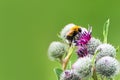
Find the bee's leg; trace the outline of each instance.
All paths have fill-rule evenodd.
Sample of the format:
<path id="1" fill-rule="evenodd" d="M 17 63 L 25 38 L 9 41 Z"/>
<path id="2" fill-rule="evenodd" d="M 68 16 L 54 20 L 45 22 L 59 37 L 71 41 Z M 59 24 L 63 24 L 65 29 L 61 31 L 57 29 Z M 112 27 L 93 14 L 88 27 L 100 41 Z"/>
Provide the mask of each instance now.
<path id="1" fill-rule="evenodd" d="M 72 44 L 73 38 L 71 36 L 67 36 L 67 38 L 66 38 L 69 42 L 69 46 L 73 45 Z"/>
<path id="2" fill-rule="evenodd" d="M 73 45 L 72 44 L 72 40 L 69 41 L 69 46 Z"/>

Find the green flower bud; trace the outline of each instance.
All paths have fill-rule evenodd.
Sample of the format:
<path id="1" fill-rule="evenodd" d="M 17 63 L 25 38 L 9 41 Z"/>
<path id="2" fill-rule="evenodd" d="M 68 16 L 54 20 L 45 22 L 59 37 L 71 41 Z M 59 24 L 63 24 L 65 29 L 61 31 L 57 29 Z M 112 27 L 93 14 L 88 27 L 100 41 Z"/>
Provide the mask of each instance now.
<path id="1" fill-rule="evenodd" d="M 116 56 L 116 50 L 112 45 L 108 44 L 104 43 L 106 44 L 102 44 L 98 46 L 96 50 L 98 51 L 97 55 L 96 59 L 97 57 L 97 60 L 105 56 L 109 56 L 114 57 Z"/>
<path id="2" fill-rule="evenodd" d="M 97 47 L 101 44 L 100 40 L 93 37 L 92 37 L 88 43 L 87 42 L 87 47 L 88 53 L 94 55 L 94 53 Z"/>
<path id="3" fill-rule="evenodd" d="M 92 65 L 91 58 L 89 57 L 81 57 L 83 58 L 79 58 L 73 65 L 72 68 L 75 74 L 79 76 L 83 79 L 84 77 L 84 79 L 88 78 L 92 76 Z"/>
<path id="4" fill-rule="evenodd" d="M 61 59 L 65 52 L 66 52 L 66 48 L 65 44 L 64 44 L 60 42 L 55 42 L 55 41 L 51 43 L 49 47 L 48 52 L 49 58 L 53 60 L 60 59 Z"/>
<path id="5" fill-rule="evenodd" d="M 119 68 L 119 63 L 115 58 L 108 56 L 104 56 L 106 57 L 103 57 L 96 62 L 96 71 L 102 76 L 108 77 L 108 78 L 112 77 L 116 74 L 118 73 L 120 66 Z"/>

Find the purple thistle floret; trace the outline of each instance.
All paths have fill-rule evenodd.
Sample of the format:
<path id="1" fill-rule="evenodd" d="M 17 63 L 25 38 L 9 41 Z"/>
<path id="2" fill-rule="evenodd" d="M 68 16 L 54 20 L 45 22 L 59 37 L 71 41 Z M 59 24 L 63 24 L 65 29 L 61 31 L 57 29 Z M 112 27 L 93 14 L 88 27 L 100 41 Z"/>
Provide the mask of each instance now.
<path id="1" fill-rule="evenodd" d="M 83 57 L 87 55 L 88 54 L 87 47 L 86 46 L 82 47 L 84 46 L 78 46 L 77 54 L 79 57 Z"/>
<path id="2" fill-rule="evenodd" d="M 77 40 L 75 40 L 76 45 L 78 48 L 77 53 L 79 57 L 83 57 L 87 55 L 88 54 L 87 47 L 86 45 L 91 38 L 92 27 L 91 29 L 91 27 L 87 30 L 89 31 L 85 31 L 82 33 L 77 34 L 79 35 L 79 36 Z"/>
<path id="3" fill-rule="evenodd" d="M 69 78 L 71 75 L 70 71 L 65 71 L 66 78 Z"/>
<path id="4" fill-rule="evenodd" d="M 86 45 L 91 38 L 91 31 L 86 32 L 86 31 L 82 33 L 79 33 L 78 41 L 77 39 L 75 42 L 77 46 L 80 45 Z"/>

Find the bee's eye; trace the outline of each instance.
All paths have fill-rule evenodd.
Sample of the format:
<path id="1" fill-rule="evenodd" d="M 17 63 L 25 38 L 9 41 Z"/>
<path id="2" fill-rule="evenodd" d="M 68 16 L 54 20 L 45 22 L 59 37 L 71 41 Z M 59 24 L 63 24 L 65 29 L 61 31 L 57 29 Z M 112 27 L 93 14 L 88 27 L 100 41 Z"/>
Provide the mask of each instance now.
<path id="1" fill-rule="evenodd" d="M 80 27 L 78 30 L 80 33 L 82 31 Z"/>

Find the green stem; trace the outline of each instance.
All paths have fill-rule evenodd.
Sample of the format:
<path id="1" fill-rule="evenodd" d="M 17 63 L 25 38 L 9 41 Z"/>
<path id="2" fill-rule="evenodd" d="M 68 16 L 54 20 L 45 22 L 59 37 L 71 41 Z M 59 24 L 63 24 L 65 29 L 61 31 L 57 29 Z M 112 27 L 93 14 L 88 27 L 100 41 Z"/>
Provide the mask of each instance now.
<path id="1" fill-rule="evenodd" d="M 92 76 L 94 80 L 98 80 L 95 67 L 93 69 L 93 76 Z"/>
<path id="2" fill-rule="evenodd" d="M 93 72 L 93 76 L 92 76 L 94 80 L 98 80 L 95 67 L 95 62 L 96 56 L 98 52 L 99 51 L 95 51 L 94 55 L 92 59 Z"/>
<path id="3" fill-rule="evenodd" d="M 98 51 L 95 51 L 94 55 L 92 59 L 92 65 L 94 68 L 95 62 L 95 61 Z"/>
<path id="4" fill-rule="evenodd" d="M 65 70 L 69 61 L 69 60 L 71 57 L 72 53 L 74 49 L 71 45 L 71 47 L 69 49 L 68 53 L 64 60 L 63 61 L 62 66 L 63 70 Z"/>
<path id="5" fill-rule="evenodd" d="M 104 76 L 101 76 L 101 80 L 104 80 Z"/>

